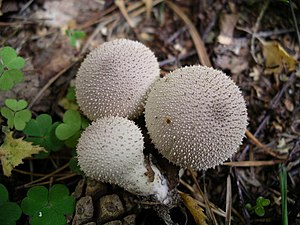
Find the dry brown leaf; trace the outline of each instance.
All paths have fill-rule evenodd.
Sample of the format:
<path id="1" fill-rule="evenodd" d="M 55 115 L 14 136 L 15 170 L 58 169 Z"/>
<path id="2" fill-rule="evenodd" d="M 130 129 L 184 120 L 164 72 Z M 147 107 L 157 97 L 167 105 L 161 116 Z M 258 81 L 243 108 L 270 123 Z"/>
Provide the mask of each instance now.
<path id="1" fill-rule="evenodd" d="M 179 192 L 180 195 L 182 200 L 192 215 L 197 225 L 207 225 L 206 220 L 207 220 L 207 216 L 204 213 L 204 212 L 203 208 L 201 208 L 197 201 L 197 200 L 186 194 L 182 192 Z"/>
<path id="2" fill-rule="evenodd" d="M 262 41 L 263 47 L 263 52 L 265 60 L 265 67 L 266 65 L 265 73 L 268 74 L 273 74 L 271 73 L 277 74 L 281 73 L 284 69 L 289 72 L 294 71 L 296 68 L 297 62 L 290 54 L 286 52 L 282 46 L 277 42 L 276 41 L 272 41 L 268 42 Z"/>

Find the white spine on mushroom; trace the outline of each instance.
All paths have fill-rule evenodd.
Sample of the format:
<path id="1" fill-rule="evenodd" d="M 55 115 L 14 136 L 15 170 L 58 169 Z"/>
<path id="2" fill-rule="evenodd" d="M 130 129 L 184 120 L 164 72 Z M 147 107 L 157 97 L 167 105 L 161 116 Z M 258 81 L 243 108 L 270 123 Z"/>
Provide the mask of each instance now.
<path id="1" fill-rule="evenodd" d="M 77 145 L 78 163 L 84 173 L 88 176 L 97 180 L 117 185 L 132 193 L 143 196 L 154 195 L 160 202 L 165 203 L 168 201 L 167 196 L 168 190 L 167 181 L 156 167 L 152 164 L 151 167 L 154 172 L 154 178 L 153 182 L 149 181 L 143 153 L 144 143 L 141 131 L 133 122 L 125 118 L 117 117 L 104 117 L 93 122 L 82 134 Z"/>
<path id="2" fill-rule="evenodd" d="M 78 104 L 85 115 L 92 120 L 107 116 L 119 116 L 131 119 L 135 118 L 142 114 L 147 95 L 153 82 L 159 78 L 160 71 L 158 62 L 153 52 L 147 47 L 140 42 L 124 39 L 118 39 L 116 40 L 104 43 L 90 53 L 81 64 L 76 77 L 76 95 Z"/>
<path id="3" fill-rule="evenodd" d="M 222 163 L 236 152 L 244 136 L 247 124 L 247 111 L 244 99 L 237 85 L 227 76 L 223 72 L 210 68 L 202 66 L 192 66 L 178 69 L 177 69 L 155 83 L 149 94 L 145 108 L 145 119 L 149 134 L 152 141 L 161 154 L 172 162 L 180 166 L 187 168 L 192 168 L 198 170 L 211 168 Z"/>

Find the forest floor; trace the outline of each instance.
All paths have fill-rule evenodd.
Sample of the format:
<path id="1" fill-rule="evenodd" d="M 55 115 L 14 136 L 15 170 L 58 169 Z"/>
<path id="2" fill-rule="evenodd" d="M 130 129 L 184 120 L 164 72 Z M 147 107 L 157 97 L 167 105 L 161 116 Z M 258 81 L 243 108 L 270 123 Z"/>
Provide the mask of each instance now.
<path id="1" fill-rule="evenodd" d="M 179 1 L 149 0 L 139 1 L 45 0 L 28 1 L 24 0 L 2 0 L 0 4 L 0 46 L 12 46 L 26 62 L 23 72 L 25 80 L 8 91 L 0 91 L 0 107 L 4 106 L 5 99 L 11 98 L 27 100 L 33 118 L 45 113 L 51 115 L 53 121 L 61 121 L 65 111 L 72 108 L 73 101 L 65 97 L 72 87 L 79 65 L 88 52 L 105 42 L 118 38 L 126 38 L 142 42 L 154 52 L 159 62 L 162 76 L 171 71 L 182 66 L 199 64 L 213 67 L 227 73 L 240 88 L 247 104 L 249 123 L 243 143 L 235 155 L 223 165 L 204 171 L 196 172 L 186 171 L 180 179 L 171 181 L 181 183 L 176 187 L 181 193 L 181 198 L 171 210 L 169 219 L 156 204 L 149 202 L 140 203 L 141 199 L 135 197 L 115 186 L 96 184 L 91 181 L 84 185 L 82 181 L 82 176 L 68 167 L 70 160 L 74 154 L 74 149 L 65 146 L 45 157 L 31 157 L 24 159 L 24 163 L 14 168 L 9 178 L 0 171 L 0 182 L 8 189 L 10 200 L 19 204 L 26 195 L 28 188 L 38 185 L 43 185 L 48 188 L 54 184 L 59 183 L 66 185 L 76 198 L 77 202 L 88 195 L 92 195 L 94 211 L 79 223 L 79 215 L 68 217 L 68 224 L 82 224 L 93 221 L 102 224 L 109 221 L 113 224 L 158 224 L 201 224 L 286 224 L 300 224 L 300 80 L 299 59 L 300 55 L 299 36 L 296 27 L 300 25 L 300 2 L 295 0 L 291 2 L 282 0 L 266 1 L 223 0 Z M 99 201 L 103 196 L 115 194 L 120 197 L 124 210 L 117 216 L 101 220 Z M 23 214 L 16 224 L 28 224 L 28 217 Z M 22 131 L 14 131 L 14 137 L 27 137 Z M 0 144 L 4 143 L 5 133 L 0 133 Z M 1 126 L 6 126 L 6 119 L 0 117 Z M 251 210 L 246 207 L 247 203 L 252 205 Z M 88 193 L 82 189 L 94 189 Z"/>

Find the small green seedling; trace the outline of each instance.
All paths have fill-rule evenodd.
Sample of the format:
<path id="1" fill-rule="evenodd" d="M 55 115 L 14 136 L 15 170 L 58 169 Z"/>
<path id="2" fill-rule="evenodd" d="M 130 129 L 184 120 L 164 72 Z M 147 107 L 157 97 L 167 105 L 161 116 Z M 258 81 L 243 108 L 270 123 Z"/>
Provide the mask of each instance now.
<path id="1" fill-rule="evenodd" d="M 0 224 L 3 225 L 15 225 L 17 220 L 21 217 L 22 211 L 18 204 L 13 202 L 9 202 L 9 198 L 7 189 L 6 188 L 3 184 L 0 184 Z"/>
<path id="2" fill-rule="evenodd" d="M 21 207 L 23 211 L 26 215 L 30 216 L 30 225 L 47 225 L 51 224 L 60 225 L 66 225 L 66 215 L 70 215 L 73 214 L 75 206 L 75 201 L 74 197 L 70 196 L 68 188 L 64 185 L 60 184 L 56 184 L 48 191 L 44 186 L 38 186 L 30 188 L 27 193 L 27 197 L 24 198 L 21 203 Z"/>
<path id="3" fill-rule="evenodd" d="M 76 47 L 77 42 L 80 40 L 84 39 L 85 35 L 85 32 L 84 31 L 76 30 L 66 30 L 66 34 L 69 39 L 70 44 L 72 47 Z"/>
<path id="4" fill-rule="evenodd" d="M 59 124 L 56 129 L 55 133 L 58 139 L 64 141 L 67 146 L 71 148 L 75 146 L 79 137 L 80 137 L 81 131 L 87 127 L 89 122 L 86 118 L 82 117 L 78 111 L 74 110 L 67 110 L 64 115 L 63 118 L 63 123 Z"/>
<path id="5" fill-rule="evenodd" d="M 26 123 L 30 120 L 32 115 L 30 110 L 29 110 L 25 108 L 29 105 L 28 104 L 25 100 L 20 100 L 18 101 L 14 99 L 6 99 L 5 102 L 6 107 L 2 107 L 1 110 L 1 115 L 7 119 L 7 123 L 9 128 L 12 129 L 15 127 L 15 129 L 20 131 L 24 129 L 26 125 Z"/>
<path id="6" fill-rule="evenodd" d="M 249 203 L 248 202 L 245 206 L 245 208 L 251 212 L 253 212 L 254 211 L 257 215 L 262 217 L 263 216 L 265 215 L 265 209 L 264 207 L 268 206 L 270 204 L 270 200 L 268 199 L 266 199 L 260 196 L 261 197 L 258 197 L 256 201 L 256 205 L 254 206 L 253 206 Z"/>
<path id="7" fill-rule="evenodd" d="M 35 119 L 31 119 L 27 124 L 24 130 L 23 131 L 27 136 L 28 137 L 24 140 L 31 142 L 36 145 L 38 145 L 43 147 L 48 151 L 40 153 L 42 157 L 43 156 L 47 155 L 52 151 L 57 151 L 63 146 L 63 142 L 56 137 L 55 132 L 55 131 L 59 124 L 59 122 L 52 123 L 52 118 L 50 115 L 46 114 L 41 114 Z"/>
<path id="8" fill-rule="evenodd" d="M 25 65 L 25 61 L 22 57 L 18 56 L 16 52 L 13 48 L 9 47 L 3 47 L 0 51 L 0 90 L 10 90 L 14 85 L 23 81 L 24 77 L 23 73 L 21 70 Z"/>

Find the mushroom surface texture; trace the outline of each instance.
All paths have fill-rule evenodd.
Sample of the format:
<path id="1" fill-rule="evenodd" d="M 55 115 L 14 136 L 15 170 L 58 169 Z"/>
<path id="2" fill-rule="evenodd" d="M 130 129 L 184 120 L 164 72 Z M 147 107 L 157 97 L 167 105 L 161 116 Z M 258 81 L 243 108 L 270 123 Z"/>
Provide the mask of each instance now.
<path id="1" fill-rule="evenodd" d="M 97 48 L 90 52 L 82 63 L 77 74 L 75 83 L 77 100 L 81 110 L 91 120 L 95 120 L 102 117 L 109 116 L 119 116 L 131 119 L 135 118 L 142 114 L 144 107 L 147 94 L 153 82 L 159 78 L 160 69 L 157 59 L 151 50 L 143 44 L 139 42 L 125 39 L 118 39 L 116 40 L 104 43 Z"/>
<path id="2" fill-rule="evenodd" d="M 163 203 L 167 203 L 168 186 L 167 181 L 160 172 L 157 167 L 151 164 L 150 167 L 154 173 L 152 177 L 147 176 L 147 171 L 143 153 L 144 143 L 142 133 L 138 126 L 135 125 L 134 122 L 122 117 L 103 117 L 91 123 L 82 134 L 77 145 L 78 163 L 83 172 L 88 176 L 99 181 L 115 184 L 134 194 L 145 196 L 154 195 L 156 199 Z"/>
<path id="3" fill-rule="evenodd" d="M 170 73 L 156 82 L 150 92 L 145 108 L 145 116 L 146 126 L 153 143 L 160 153 L 170 161 L 175 164 L 185 168 L 190 168 L 198 170 L 211 168 L 222 163 L 236 152 L 243 139 L 247 125 L 247 111 L 245 102 L 237 85 L 227 76 L 222 72 L 209 67 L 199 66 L 191 66 L 178 69 Z"/>

